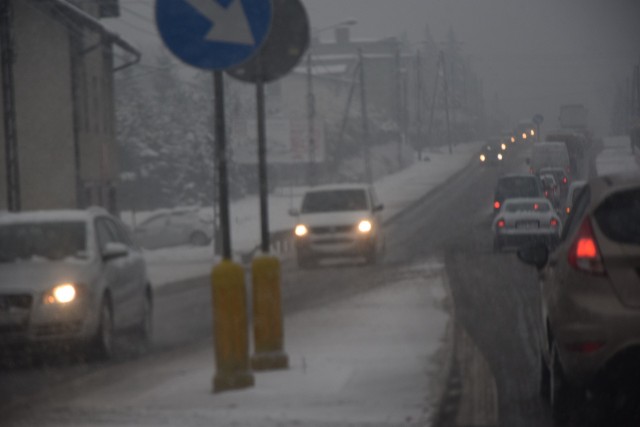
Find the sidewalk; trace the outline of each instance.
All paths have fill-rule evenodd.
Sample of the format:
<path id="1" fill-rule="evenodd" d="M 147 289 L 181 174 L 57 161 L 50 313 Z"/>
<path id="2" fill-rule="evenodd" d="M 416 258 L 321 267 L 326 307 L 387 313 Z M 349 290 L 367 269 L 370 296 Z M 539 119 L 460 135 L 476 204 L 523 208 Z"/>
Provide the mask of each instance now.
<path id="1" fill-rule="evenodd" d="M 640 153 L 632 153 L 630 145 L 630 140 L 628 136 L 622 136 L 618 137 L 610 137 L 604 138 L 602 151 L 597 155 L 595 163 L 596 167 L 596 172 L 598 176 L 610 174 L 640 172 Z"/>
<path id="2" fill-rule="evenodd" d="M 440 185 L 469 164 L 470 159 L 476 155 L 482 143 L 475 142 L 455 146 L 453 154 L 448 154 L 447 149 L 443 147 L 441 152 L 425 152 L 430 161 L 417 162 L 405 169 L 394 174 L 383 176 L 375 181 L 374 185 L 381 201 L 385 205 L 384 219 L 388 220 Z M 156 287 L 195 277 L 203 277 L 208 275 L 213 264 L 213 250 L 212 246 L 201 248 L 186 246 L 147 251 L 145 255 L 152 283 Z M 259 201 L 257 195 L 230 203 L 232 246 L 234 253 L 248 253 L 259 244 L 260 233 Z M 270 231 L 292 230 L 295 221 L 288 215 L 289 208 L 298 206 L 305 187 L 280 188 L 269 197 Z"/>
<path id="3" fill-rule="evenodd" d="M 290 358 L 290 370 L 255 373 L 255 387 L 231 392 L 211 394 L 211 382 L 214 372 L 214 359 L 210 344 L 108 368 L 63 390 L 50 390 L 51 399 L 20 419 L 13 420 L 9 425 L 135 426 L 225 427 L 362 426 L 429 426 L 441 393 L 447 352 L 442 350 L 449 319 L 445 306 L 447 296 L 444 266 L 439 260 L 394 271 L 395 281 L 341 301 L 290 315 L 286 319 L 286 350 Z"/>

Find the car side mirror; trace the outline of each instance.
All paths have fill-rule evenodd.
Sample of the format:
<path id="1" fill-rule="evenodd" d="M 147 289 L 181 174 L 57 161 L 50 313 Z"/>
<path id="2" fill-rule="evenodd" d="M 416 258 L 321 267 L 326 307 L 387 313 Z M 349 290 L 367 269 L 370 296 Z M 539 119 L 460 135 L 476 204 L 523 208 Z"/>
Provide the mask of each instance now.
<path id="1" fill-rule="evenodd" d="M 517 252 L 517 256 L 519 260 L 526 264 L 534 266 L 540 271 L 547 263 L 549 255 L 549 250 L 547 246 L 543 243 L 534 243 L 519 248 Z"/>
<path id="2" fill-rule="evenodd" d="M 102 253 L 102 258 L 104 261 L 108 261 L 128 255 L 129 251 L 128 247 L 124 244 L 119 242 L 108 242 L 104 247 Z"/>
<path id="3" fill-rule="evenodd" d="M 290 216 L 296 217 L 300 215 L 300 211 L 296 208 L 290 208 L 288 212 Z"/>
<path id="4" fill-rule="evenodd" d="M 375 206 L 374 205 L 373 212 L 378 212 L 384 210 L 384 204 L 379 204 Z"/>

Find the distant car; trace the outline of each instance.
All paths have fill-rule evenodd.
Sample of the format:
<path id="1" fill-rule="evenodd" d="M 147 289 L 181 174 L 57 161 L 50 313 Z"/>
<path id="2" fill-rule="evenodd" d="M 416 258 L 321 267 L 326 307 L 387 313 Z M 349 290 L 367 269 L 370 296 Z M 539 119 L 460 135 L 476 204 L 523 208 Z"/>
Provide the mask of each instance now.
<path id="1" fill-rule="evenodd" d="M 531 157 L 526 159 L 531 174 L 538 174 L 542 168 L 551 167 L 558 167 L 563 169 L 568 176 L 572 173 L 570 160 L 567 148 L 565 142 L 538 142 L 532 145 Z"/>
<path id="2" fill-rule="evenodd" d="M 484 145 L 479 156 L 479 159 L 482 164 L 489 164 L 493 165 L 501 163 L 505 157 L 506 143 L 496 140 L 498 141 L 491 141 Z"/>
<path id="3" fill-rule="evenodd" d="M 529 120 L 521 120 L 517 125 L 513 132 L 515 140 L 518 142 L 533 142 L 537 141 L 536 126 L 534 123 Z"/>
<path id="4" fill-rule="evenodd" d="M 640 337 L 640 176 L 630 176 L 607 176 L 594 178 L 580 191 L 573 210 L 568 218 L 558 246 L 553 249 L 541 244 L 524 247 L 517 253 L 521 260 L 538 268 L 539 272 L 542 308 L 535 311 L 542 314 L 538 330 L 541 371 L 540 383 L 542 395 L 550 400 L 553 416 L 562 421 L 568 418 L 574 404 L 584 400 L 586 390 L 590 390 L 593 397 L 602 391 L 619 390 L 626 385 L 637 394 L 639 386 L 637 373 L 640 369 L 638 354 Z"/>
<path id="5" fill-rule="evenodd" d="M 574 205 L 576 200 L 579 193 L 586 185 L 586 181 L 579 180 L 581 181 L 574 181 L 570 184 L 564 206 L 563 215 L 567 216 L 571 213 L 573 205 Z"/>
<path id="6" fill-rule="evenodd" d="M 558 208 L 560 203 L 560 188 L 552 174 L 541 174 L 539 178 L 542 183 L 545 197 L 550 201 L 551 201 L 554 208 Z"/>
<path id="7" fill-rule="evenodd" d="M 293 209 L 289 212 L 297 218 L 294 232 L 298 266 L 302 268 L 311 267 L 321 258 L 352 256 L 364 257 L 368 263 L 376 263 L 384 248 L 384 237 L 381 214 L 383 206 L 378 200 L 373 187 L 360 184 L 339 184 L 315 187 L 304 194 L 300 210 Z"/>
<path id="8" fill-rule="evenodd" d="M 81 345 L 94 354 L 106 357 L 112 356 L 114 333 L 126 330 L 136 330 L 144 343 L 150 339 L 152 320 L 152 292 L 143 257 L 123 224 L 116 218 L 101 209 L 92 209 L 85 211 L 47 211 L 0 214 L 0 349 L 15 350 L 31 345 L 41 345 L 49 348 L 51 344 Z"/>
<path id="9" fill-rule="evenodd" d="M 560 167 L 545 167 L 538 170 L 538 175 L 549 174 L 553 175 L 555 180 L 559 187 L 561 195 L 564 197 L 566 195 L 570 182 L 569 178 L 566 172 L 566 170 Z"/>
<path id="10" fill-rule="evenodd" d="M 212 219 L 203 216 L 200 212 L 199 208 L 164 210 L 154 214 L 135 227 L 134 232 L 135 241 L 141 246 L 146 249 L 153 249 L 190 244 L 194 246 L 206 246 L 211 242 L 213 235 L 213 224 Z"/>
<path id="11" fill-rule="evenodd" d="M 494 233 L 494 249 L 499 252 L 506 247 L 517 247 L 533 241 L 541 241 L 551 244 L 555 244 L 559 237 L 562 227 L 560 219 L 550 202 L 545 198 L 513 198 L 505 201 L 494 221 L 492 226 Z"/>
<path id="12" fill-rule="evenodd" d="M 504 201 L 510 198 L 534 197 L 544 197 L 544 193 L 541 182 L 537 176 L 522 174 L 509 174 L 499 177 L 494 194 L 493 210 L 495 214 L 499 211 Z"/>

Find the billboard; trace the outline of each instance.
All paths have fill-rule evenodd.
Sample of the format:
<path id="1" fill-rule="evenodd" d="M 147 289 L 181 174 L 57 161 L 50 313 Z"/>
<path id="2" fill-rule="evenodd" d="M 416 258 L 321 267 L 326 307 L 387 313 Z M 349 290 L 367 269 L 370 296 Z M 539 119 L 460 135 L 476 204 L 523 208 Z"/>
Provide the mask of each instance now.
<path id="1" fill-rule="evenodd" d="M 271 164 L 287 164 L 306 163 L 310 160 L 311 148 L 309 137 L 309 124 L 307 120 L 301 119 L 276 118 L 266 120 L 266 128 L 267 162 Z M 257 123 L 255 119 L 236 122 L 230 135 L 230 149 L 233 161 L 239 164 L 257 164 Z M 324 121 L 317 117 L 314 123 L 314 156 L 315 162 L 323 162 L 325 158 L 325 146 Z"/>

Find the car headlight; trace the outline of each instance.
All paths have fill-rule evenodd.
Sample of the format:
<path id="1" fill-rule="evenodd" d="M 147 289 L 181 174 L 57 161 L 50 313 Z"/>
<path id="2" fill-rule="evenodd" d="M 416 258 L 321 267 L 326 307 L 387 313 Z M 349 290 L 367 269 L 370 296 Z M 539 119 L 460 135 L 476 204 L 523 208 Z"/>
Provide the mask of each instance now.
<path id="1" fill-rule="evenodd" d="M 371 231 L 372 229 L 372 224 L 370 221 L 366 220 L 362 220 L 358 225 L 358 230 L 362 233 L 367 233 Z"/>
<path id="2" fill-rule="evenodd" d="M 503 151 L 506 150 L 507 147 L 506 144 L 502 143 L 501 146 L 501 148 Z"/>
<path id="3" fill-rule="evenodd" d="M 502 160 L 503 158 L 503 156 L 500 152 L 497 156 L 498 160 Z"/>
<path id="4" fill-rule="evenodd" d="M 71 302 L 75 300 L 77 296 L 77 290 L 76 285 L 69 283 L 65 283 L 56 286 L 51 290 L 45 294 L 44 299 L 45 304 L 53 304 L 57 303 L 62 304 L 66 304 Z"/>
<path id="5" fill-rule="evenodd" d="M 481 154 L 480 157 L 479 156 L 481 162 L 483 162 L 487 159 L 486 158 L 484 154 Z"/>
<path id="6" fill-rule="evenodd" d="M 306 226 L 301 224 L 300 224 L 296 226 L 294 232 L 296 236 L 301 237 L 302 237 L 308 234 L 308 230 Z"/>

